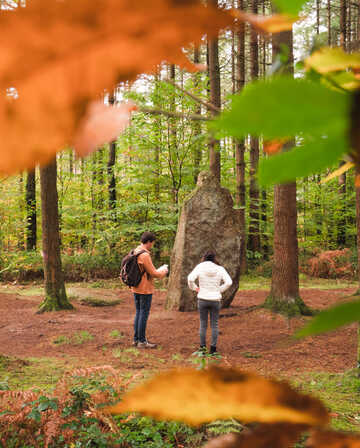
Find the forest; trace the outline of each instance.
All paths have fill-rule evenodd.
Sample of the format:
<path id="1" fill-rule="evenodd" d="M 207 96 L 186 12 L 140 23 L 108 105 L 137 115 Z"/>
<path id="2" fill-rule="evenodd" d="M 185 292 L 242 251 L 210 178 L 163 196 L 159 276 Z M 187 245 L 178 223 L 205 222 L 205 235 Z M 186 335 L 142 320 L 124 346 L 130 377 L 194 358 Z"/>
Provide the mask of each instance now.
<path id="1" fill-rule="evenodd" d="M 253 447 L 359 447 L 360 325 L 360 2 L 353 0 L 168 0 L 138 1 L 0 0 L 0 28 L 3 35 L 0 62 L 0 156 L 0 447 L 232 448 Z M 169 265 L 169 276 L 156 280 L 147 331 L 158 346 L 151 351 L 131 342 L 135 317 L 134 295 L 119 277 L 123 257 L 140 244 L 141 234 L 150 231 L 157 236 L 151 253 L 154 266 Z M 230 295 L 224 294 L 219 316 L 219 354 L 200 350 L 198 301 L 184 280 L 209 246 L 234 281 Z M 219 199 L 223 194 L 232 199 L 231 212 Z M 201 179 L 211 179 L 200 202 Z M 198 244 L 190 228 L 198 228 Z"/>

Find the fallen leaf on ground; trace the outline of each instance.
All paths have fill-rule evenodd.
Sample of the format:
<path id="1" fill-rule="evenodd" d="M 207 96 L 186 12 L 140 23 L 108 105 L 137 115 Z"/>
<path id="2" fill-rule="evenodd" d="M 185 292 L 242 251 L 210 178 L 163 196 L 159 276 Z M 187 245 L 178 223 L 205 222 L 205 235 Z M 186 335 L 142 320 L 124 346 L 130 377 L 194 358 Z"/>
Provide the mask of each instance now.
<path id="1" fill-rule="evenodd" d="M 328 422 L 328 413 L 320 401 L 310 396 L 301 394 L 292 389 L 287 383 L 267 379 L 251 373 L 247 373 L 234 369 L 228 369 L 217 367 L 213 367 L 207 370 L 180 369 L 162 373 L 132 390 L 123 397 L 123 401 L 107 410 L 112 413 L 139 412 L 160 419 L 180 420 L 193 425 L 197 425 L 219 419 L 235 418 L 245 422 L 287 422 L 312 425 L 322 425 Z"/>
<path id="2" fill-rule="evenodd" d="M 18 7 L 11 10 L 0 9 L 1 50 L 0 61 L 0 90 L 9 94 L 0 95 L 0 131 L 2 138 L 0 153 L 0 173 L 10 173 L 34 167 L 37 163 L 46 164 L 57 151 L 71 144 L 77 129 L 91 102 L 99 98 L 105 90 L 110 91 L 121 81 L 134 80 L 138 74 L 152 72 L 157 65 L 164 61 L 178 64 L 192 70 L 199 70 L 186 57 L 182 49 L 191 43 L 199 44 L 204 34 L 217 35 L 218 31 L 234 22 L 233 16 L 229 12 L 210 6 L 206 8 L 201 0 L 184 1 L 168 0 L 137 1 L 127 0 L 83 0 L 69 1 L 30 0 L 25 7 Z"/>

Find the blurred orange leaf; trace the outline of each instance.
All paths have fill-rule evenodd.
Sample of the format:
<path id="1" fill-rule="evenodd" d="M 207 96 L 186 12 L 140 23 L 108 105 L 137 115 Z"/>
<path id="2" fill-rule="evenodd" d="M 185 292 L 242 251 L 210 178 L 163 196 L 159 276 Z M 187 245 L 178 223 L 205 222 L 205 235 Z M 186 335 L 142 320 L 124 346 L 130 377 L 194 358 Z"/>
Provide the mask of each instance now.
<path id="1" fill-rule="evenodd" d="M 320 73 L 326 73 L 336 71 L 345 70 L 349 68 L 358 69 L 360 68 L 360 53 L 346 53 L 342 48 L 338 47 L 333 48 L 329 47 L 325 47 L 313 53 L 309 57 L 305 59 L 305 68 L 308 69 L 312 68 L 313 69 Z"/>
<path id="2" fill-rule="evenodd" d="M 155 0 L 149 1 L 115 0 L 60 0 L 31 0 L 23 7 L 18 7 L 13 10 L 0 9 L 1 50 L 0 59 L 0 88 L 3 93 L 0 97 L 0 130 L 2 137 L 0 156 L 0 172 L 8 173 L 31 168 L 37 163 L 45 163 L 51 159 L 57 150 L 72 144 L 77 129 L 91 102 L 100 98 L 106 88 L 109 92 L 120 81 L 135 79 L 138 74 L 152 71 L 156 65 L 166 60 L 194 71 L 199 70 L 186 57 L 181 48 L 191 43 L 199 44 L 204 34 L 216 35 L 220 29 L 233 23 L 233 16 L 228 12 L 204 6 L 202 0 Z"/>
<path id="3" fill-rule="evenodd" d="M 307 442 L 306 446 L 309 448 L 360 448 L 360 438 L 357 436 L 349 434 L 344 434 L 339 432 L 331 431 L 321 431 L 317 430 L 312 432 L 310 437 Z"/>
<path id="4" fill-rule="evenodd" d="M 213 439 L 206 444 L 203 448 L 257 448 L 261 447 L 282 448 L 287 448 L 294 445 L 294 444 L 299 438 L 301 434 L 306 428 L 302 425 L 278 424 L 267 425 L 263 424 L 258 427 L 253 431 L 244 431 L 239 434 L 227 434 Z"/>
<path id="5" fill-rule="evenodd" d="M 213 367 L 207 370 L 198 371 L 191 369 L 181 369 L 162 373 L 126 394 L 120 403 L 107 409 L 110 413 L 139 412 L 160 419 L 180 420 L 193 425 L 197 425 L 218 419 L 236 418 L 244 422 L 288 422 L 301 424 L 318 425 L 326 424 L 328 420 L 328 414 L 321 402 L 314 398 L 295 392 L 287 383 L 270 380 L 254 374 L 247 373 L 234 369 L 228 369 Z"/>
<path id="6" fill-rule="evenodd" d="M 92 152 L 98 147 L 115 139 L 130 123 L 131 112 L 137 109 L 137 106 L 131 102 L 122 104 L 118 106 L 108 107 L 101 101 L 91 103 L 88 111 L 79 127 L 78 131 L 75 137 L 74 145 L 76 153 L 80 156 L 86 156 Z"/>
<path id="7" fill-rule="evenodd" d="M 270 155 L 276 154 L 276 153 L 280 152 L 286 142 L 289 141 L 289 138 L 282 138 L 284 139 L 280 139 L 264 141 L 263 148 L 264 148 L 264 152 Z"/>
<path id="8" fill-rule="evenodd" d="M 264 16 L 253 14 L 238 10 L 231 10 L 234 17 L 241 21 L 247 21 L 256 28 L 259 32 L 266 33 L 277 33 L 285 31 L 290 31 L 294 23 L 300 20 L 300 18 L 296 16 L 292 16 L 285 14 L 277 14 L 269 16 Z"/>

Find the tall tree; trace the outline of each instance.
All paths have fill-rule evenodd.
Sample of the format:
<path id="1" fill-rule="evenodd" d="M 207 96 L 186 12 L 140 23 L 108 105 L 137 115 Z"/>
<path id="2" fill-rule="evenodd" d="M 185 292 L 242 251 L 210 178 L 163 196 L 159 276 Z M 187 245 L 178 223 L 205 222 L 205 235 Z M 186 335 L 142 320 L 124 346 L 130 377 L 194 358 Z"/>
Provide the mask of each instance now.
<path id="1" fill-rule="evenodd" d="M 72 309 L 73 307 L 67 298 L 61 261 L 60 248 L 59 220 L 58 207 L 57 176 L 57 164 L 55 159 L 45 167 L 40 168 L 41 195 L 42 209 L 42 227 L 43 249 L 44 274 L 45 284 L 45 299 L 40 305 L 38 313 L 48 311 L 54 311 L 66 309 Z"/>
<path id="2" fill-rule="evenodd" d="M 235 143 L 236 176 L 236 204 L 239 208 L 240 220 L 240 229 L 242 242 L 240 256 L 240 271 L 243 275 L 247 270 L 246 245 L 246 212 L 245 208 L 246 204 L 245 166 L 245 143 L 244 139 L 240 141 L 238 139 Z M 235 76 L 235 81 L 236 91 L 240 92 L 243 88 L 245 84 L 245 28 L 244 23 L 240 23 L 236 34 L 237 42 L 237 52 Z M 245 0 L 238 0 L 238 8 L 243 11 L 245 7 Z"/>
<path id="3" fill-rule="evenodd" d="M 115 169 L 116 153 L 116 140 L 114 140 L 109 143 L 109 154 L 107 166 L 108 182 L 108 191 L 109 209 L 114 212 L 112 215 L 112 219 L 115 220 L 116 218 L 115 209 L 116 211 L 116 183 L 115 172 L 114 167 Z M 115 91 L 109 96 L 109 103 L 110 107 L 114 107 L 115 101 Z"/>
<path id="4" fill-rule="evenodd" d="M 27 173 L 26 190 L 26 250 L 35 250 L 37 241 L 37 224 L 36 201 L 36 182 L 35 169 Z"/>
<path id="5" fill-rule="evenodd" d="M 291 315 L 300 313 L 307 314 L 310 312 L 300 297 L 299 290 L 298 259 L 296 183 L 296 182 L 292 182 L 287 184 L 276 185 L 274 189 L 274 239 L 272 273 L 271 291 L 264 305 L 274 311 L 279 311 Z M 272 42 L 273 48 L 273 60 L 274 62 L 280 52 L 282 47 L 287 46 L 289 50 L 289 59 L 286 69 L 288 73 L 293 74 L 293 40 L 292 31 L 274 34 Z"/>
<path id="6" fill-rule="evenodd" d="M 220 77 L 219 54 L 219 44 L 217 38 L 214 38 L 208 41 L 208 63 L 209 71 L 210 93 L 210 102 L 220 110 L 221 108 L 221 92 Z M 209 154 L 210 164 L 210 171 L 220 182 L 221 176 L 221 161 L 219 141 L 212 137 L 209 144 L 210 156 Z M 209 0 L 209 3 L 214 5 L 216 8 L 218 5 L 218 0 Z"/>
<path id="7" fill-rule="evenodd" d="M 194 167 L 194 184 L 196 184 L 198 175 L 200 171 L 200 167 L 202 156 L 201 144 L 196 144 L 193 151 Z M 201 125 L 200 120 L 194 122 L 193 127 L 194 125 L 194 133 L 196 137 L 200 136 L 201 132 Z M 194 63 L 199 65 L 200 61 L 200 49 L 197 45 L 194 49 Z M 200 83 L 200 79 L 201 73 L 194 73 L 194 86 L 198 95 L 198 88 Z M 195 113 L 199 115 L 201 114 L 201 105 L 196 103 Z"/>
<path id="8" fill-rule="evenodd" d="M 257 253 L 261 253 L 260 232 L 259 199 L 259 190 L 256 178 L 256 174 L 259 160 L 259 139 L 256 137 L 251 137 L 250 144 L 250 176 L 249 199 L 249 222 L 248 241 L 247 248 L 254 255 Z M 255 28 L 251 26 L 250 35 L 250 69 L 252 82 L 259 77 L 259 57 L 258 34 Z M 251 11 L 254 15 L 258 13 L 258 0 L 251 0 Z"/>

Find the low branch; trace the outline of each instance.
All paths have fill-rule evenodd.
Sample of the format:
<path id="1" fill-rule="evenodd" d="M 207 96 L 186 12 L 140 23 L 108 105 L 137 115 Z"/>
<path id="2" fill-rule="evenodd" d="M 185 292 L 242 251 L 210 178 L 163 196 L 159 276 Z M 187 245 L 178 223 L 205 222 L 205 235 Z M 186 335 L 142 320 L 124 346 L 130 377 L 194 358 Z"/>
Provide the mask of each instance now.
<path id="1" fill-rule="evenodd" d="M 145 107 L 139 107 L 138 109 L 139 111 L 147 114 L 156 115 L 163 115 L 174 118 L 186 118 L 191 120 L 200 121 L 209 121 L 211 118 L 202 115 L 196 114 L 188 114 L 188 115 L 177 112 L 173 112 L 157 109 L 152 109 Z"/>
<path id="2" fill-rule="evenodd" d="M 169 79 L 165 79 L 166 82 L 171 84 L 179 90 L 190 97 L 197 102 L 207 108 L 207 109 L 217 113 L 221 112 L 221 110 L 216 106 L 211 103 L 206 102 L 201 99 L 195 95 L 176 84 L 173 80 Z"/>

